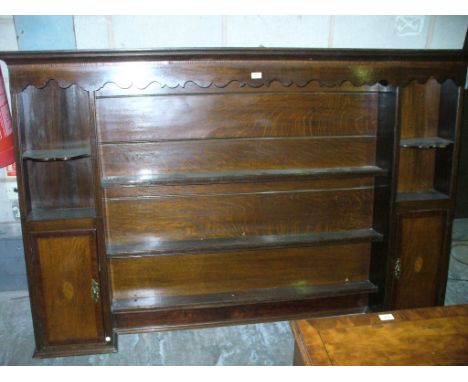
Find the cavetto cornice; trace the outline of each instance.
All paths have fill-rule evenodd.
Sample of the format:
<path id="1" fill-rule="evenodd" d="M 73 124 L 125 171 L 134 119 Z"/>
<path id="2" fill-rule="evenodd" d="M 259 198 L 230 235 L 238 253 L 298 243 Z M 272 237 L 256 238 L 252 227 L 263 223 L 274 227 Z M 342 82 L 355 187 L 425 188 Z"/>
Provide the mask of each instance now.
<path id="1" fill-rule="evenodd" d="M 349 82 L 356 86 L 380 84 L 398 86 L 404 86 L 413 80 L 422 83 L 433 77 L 440 83 L 451 78 L 459 87 L 465 85 L 468 56 L 464 51 L 444 50 L 437 51 L 395 50 L 260 49 L 212 49 L 207 50 L 116 51 L 74 52 L 7 52 L 0 54 L 0 58 L 6 62 L 12 74 L 12 87 L 14 92 L 20 92 L 30 85 L 40 89 L 53 80 L 64 89 L 74 84 L 87 91 L 97 91 L 110 82 L 123 89 L 131 88 L 144 89 L 153 84 L 169 88 L 182 88 L 191 83 L 201 88 L 223 88 L 237 81 L 240 87 L 267 87 L 274 83 L 289 86 L 303 87 L 314 81 L 323 86 L 334 86 Z"/>

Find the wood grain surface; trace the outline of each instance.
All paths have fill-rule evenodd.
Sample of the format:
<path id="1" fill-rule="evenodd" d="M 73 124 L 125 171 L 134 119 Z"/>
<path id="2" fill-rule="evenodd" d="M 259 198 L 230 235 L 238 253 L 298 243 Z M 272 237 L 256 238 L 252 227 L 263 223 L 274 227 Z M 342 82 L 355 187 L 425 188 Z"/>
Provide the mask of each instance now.
<path id="1" fill-rule="evenodd" d="M 103 98 L 97 100 L 97 121 L 100 142 L 189 139 L 268 137 L 324 136 L 375 134 L 377 123 L 377 93 L 308 93 L 304 92 L 272 93 L 258 90 L 256 93 L 246 92 L 219 94 L 201 94 L 131 97 Z"/>
<path id="2" fill-rule="evenodd" d="M 413 82 L 402 89 L 401 128 L 401 138 L 428 137 L 433 137 L 438 135 L 441 85 L 436 80 L 431 80 L 422 84 Z"/>
<path id="3" fill-rule="evenodd" d="M 52 345 L 82 343 L 104 343 L 101 301 L 93 301 L 91 294 L 91 283 L 93 279 L 99 282 L 98 267 L 97 263 L 95 231 L 71 231 L 64 233 L 36 233 L 32 235 L 35 250 L 33 254 L 36 267 L 35 271 L 41 302 L 42 319 L 41 326 L 44 346 Z"/>
<path id="4" fill-rule="evenodd" d="M 197 295 L 227 292 L 235 292 L 266 288 L 281 288 L 292 286 L 301 287 L 312 285 L 335 284 L 368 280 L 369 270 L 370 243 L 352 244 L 333 245 L 305 248 L 262 249 L 167 256 L 153 256 L 118 258 L 111 259 L 109 263 L 114 300 L 141 299 L 153 296 L 155 300 L 168 295 Z"/>
<path id="5" fill-rule="evenodd" d="M 153 174 L 169 173 L 231 171 L 236 170 L 306 168 L 363 166 L 375 164 L 375 137 L 363 137 L 312 138 L 305 137 L 301 138 L 277 138 L 221 139 L 131 144 L 108 144 L 100 146 L 101 170 L 103 176 L 136 175 L 143 177 Z"/>
<path id="6" fill-rule="evenodd" d="M 398 309 L 433 306 L 437 303 L 440 278 L 440 272 L 444 267 L 444 253 L 445 245 L 444 241 L 447 221 L 447 211 L 427 211 L 399 215 L 397 230 L 398 234 L 396 245 L 401 264 L 401 274 L 396 283 L 394 293 L 393 308 Z"/>
<path id="7" fill-rule="evenodd" d="M 343 317 L 296 321 L 291 323 L 296 343 L 296 358 L 300 364 L 322 366 L 365 366 L 468 365 L 468 305 L 455 306 L 424 308 L 390 312 L 395 318 L 390 321 L 381 321 L 377 314 L 356 315 Z"/>
<path id="8" fill-rule="evenodd" d="M 19 98 L 20 118 L 18 122 L 21 124 L 22 143 L 25 150 L 67 149 L 74 148 L 89 147 L 90 127 L 90 120 L 89 97 L 88 93 L 74 85 L 66 89 L 60 88 L 56 82 L 51 82 L 41 90 L 30 86 L 21 93 Z"/>
<path id="9" fill-rule="evenodd" d="M 442 226 L 442 220 L 450 221 L 453 211 L 454 168 L 457 162 L 462 90 L 466 78 L 467 52 L 454 51 L 262 49 L 185 49 L 165 51 L 0 53 L 9 65 L 21 215 L 38 356 L 66 355 L 115 350 L 114 332 L 132 332 L 264 321 L 298 317 L 361 312 L 388 306 L 395 290 L 405 285 L 396 283 L 391 272 L 392 261 L 402 254 L 415 274 L 403 276 L 413 291 L 399 294 L 413 305 L 439 302 L 445 285 L 447 258 L 448 225 Z M 400 150 L 399 139 L 433 137 L 448 141 L 446 146 L 419 152 L 417 146 Z M 87 301 L 89 276 L 102 279 L 101 311 L 94 311 Z M 435 212 L 420 220 L 413 214 L 430 209 Z M 397 222 L 396 211 L 413 216 Z M 73 305 L 63 299 L 74 295 Z M 396 233 L 397 223 L 404 228 Z"/>
<path id="10" fill-rule="evenodd" d="M 313 191 L 306 190 L 266 192 L 194 195 L 107 199 L 106 204 L 106 232 L 108 245 L 136 244 L 144 242 L 158 242 L 195 239 L 201 240 L 217 238 L 226 238 L 261 235 L 273 235 L 358 229 L 368 229 L 372 227 L 372 208 L 373 188 L 366 188 Z M 334 211 L 340 211 L 341 218 L 337 220 Z"/>

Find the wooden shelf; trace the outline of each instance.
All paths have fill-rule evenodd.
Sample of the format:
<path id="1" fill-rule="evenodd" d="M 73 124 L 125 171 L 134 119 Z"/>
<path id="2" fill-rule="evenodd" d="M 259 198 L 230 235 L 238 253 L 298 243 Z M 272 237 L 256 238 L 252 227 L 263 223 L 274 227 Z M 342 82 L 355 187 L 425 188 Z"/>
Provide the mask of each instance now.
<path id="1" fill-rule="evenodd" d="M 341 178 L 367 176 L 383 176 L 388 174 L 388 170 L 375 166 L 361 166 L 359 167 L 314 168 L 296 169 L 251 170 L 235 171 L 211 172 L 177 173 L 165 174 L 156 174 L 137 176 L 115 176 L 102 178 L 101 183 L 102 187 L 106 188 L 132 186 L 168 185 L 171 184 L 192 184 L 215 183 L 266 181 L 282 179 L 304 179 Z"/>
<path id="2" fill-rule="evenodd" d="M 176 307 L 182 309 L 240 305 L 288 301 L 309 300 L 326 297 L 333 297 L 337 296 L 370 293 L 377 292 L 377 287 L 369 281 L 359 281 L 357 282 L 348 282 L 339 284 L 294 286 L 279 288 L 272 288 L 209 294 L 205 295 L 167 296 L 162 295 L 158 296 L 150 297 L 121 300 L 113 300 L 112 307 L 113 312 L 121 312 L 130 310 L 175 308 Z"/>
<path id="3" fill-rule="evenodd" d="M 421 201 L 442 200 L 446 200 L 450 199 L 449 195 L 440 192 L 436 190 L 423 190 L 425 191 L 405 192 L 401 192 L 397 193 L 397 199 L 396 197 L 397 202 Z"/>
<path id="4" fill-rule="evenodd" d="M 400 142 L 400 147 L 405 148 L 430 149 L 445 148 L 453 143 L 454 141 L 439 137 L 420 137 L 418 138 L 402 139 Z"/>
<path id="5" fill-rule="evenodd" d="M 32 211 L 28 214 L 27 219 L 29 221 L 54 220 L 76 219 L 89 218 L 96 218 L 96 212 L 94 208 L 70 208 L 68 209 L 37 209 Z"/>
<path id="6" fill-rule="evenodd" d="M 45 150 L 30 150 L 26 151 L 22 154 L 22 158 L 37 161 L 49 162 L 50 161 L 66 161 L 78 159 L 86 157 L 90 157 L 91 153 L 91 149 L 88 147 L 82 147 L 84 148 L 67 149 Z"/>
<path id="7" fill-rule="evenodd" d="M 133 245 L 116 245 L 107 247 L 107 255 L 110 257 L 119 257 L 149 255 L 167 255 L 188 252 L 220 251 L 229 250 L 263 248 L 298 246 L 299 247 L 317 245 L 326 243 L 374 241 L 379 241 L 383 240 L 383 235 L 372 229 L 362 229 L 360 230 L 355 230 L 332 232 L 326 232 L 286 235 L 246 236 L 242 237 L 200 240 L 186 240 L 162 242 L 148 244 L 146 243 L 141 243 Z"/>

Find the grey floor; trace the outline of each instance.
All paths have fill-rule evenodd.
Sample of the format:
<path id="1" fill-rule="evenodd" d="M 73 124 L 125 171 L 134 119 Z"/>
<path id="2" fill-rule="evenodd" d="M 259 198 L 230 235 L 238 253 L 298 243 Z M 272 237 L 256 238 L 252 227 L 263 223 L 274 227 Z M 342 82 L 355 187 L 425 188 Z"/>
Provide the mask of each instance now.
<path id="1" fill-rule="evenodd" d="M 34 343 L 32 325 L 27 292 L 0 292 L 0 365 L 291 365 L 293 353 L 293 337 L 287 322 L 178 331 L 119 336 L 119 353 L 113 354 L 45 359 L 41 360 L 31 358 L 34 348 Z M 446 300 L 446 305 L 468 303 L 468 219 L 457 219 L 454 224 L 452 250 Z"/>

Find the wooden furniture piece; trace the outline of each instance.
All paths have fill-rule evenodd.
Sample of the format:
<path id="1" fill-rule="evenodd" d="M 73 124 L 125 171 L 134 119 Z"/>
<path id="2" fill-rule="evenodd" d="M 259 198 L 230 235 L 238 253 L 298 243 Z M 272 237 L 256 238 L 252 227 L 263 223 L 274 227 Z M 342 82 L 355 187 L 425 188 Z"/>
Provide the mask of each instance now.
<path id="1" fill-rule="evenodd" d="M 20 203 L 36 342 L 36 357 L 115 351 L 117 333 L 264 321 L 314 315 L 334 315 L 384 309 L 436 305 L 444 301 L 463 90 L 468 59 L 464 51 L 321 50 L 297 49 L 211 49 L 162 51 L 2 53 L 10 71 Z"/>
<path id="2" fill-rule="evenodd" d="M 468 305 L 409 309 L 390 312 L 394 319 L 382 320 L 377 313 L 295 321 L 291 322 L 295 342 L 294 365 L 317 366 L 373 366 L 468 365 Z"/>

